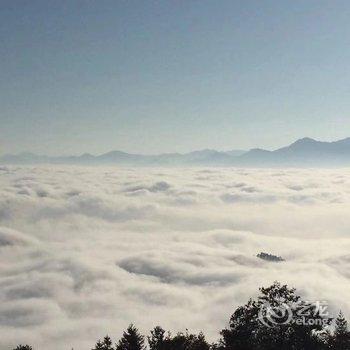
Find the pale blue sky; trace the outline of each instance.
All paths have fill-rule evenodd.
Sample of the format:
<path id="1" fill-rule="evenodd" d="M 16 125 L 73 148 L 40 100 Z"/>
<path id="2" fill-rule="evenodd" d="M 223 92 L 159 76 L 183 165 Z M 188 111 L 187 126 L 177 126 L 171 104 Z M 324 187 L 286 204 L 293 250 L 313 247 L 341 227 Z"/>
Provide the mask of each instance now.
<path id="1" fill-rule="evenodd" d="M 60 154 L 101 153 L 114 149 L 140 153 L 183 152 L 205 148 L 214 148 L 220 150 L 259 147 L 273 149 L 305 136 L 328 140 L 344 138 L 350 135 L 350 1 L 328 0 L 270 0 L 126 1 L 35 1 L 0 1 L 0 53 L 1 57 L 0 84 L 0 153 L 27 151 L 55 155 Z"/>

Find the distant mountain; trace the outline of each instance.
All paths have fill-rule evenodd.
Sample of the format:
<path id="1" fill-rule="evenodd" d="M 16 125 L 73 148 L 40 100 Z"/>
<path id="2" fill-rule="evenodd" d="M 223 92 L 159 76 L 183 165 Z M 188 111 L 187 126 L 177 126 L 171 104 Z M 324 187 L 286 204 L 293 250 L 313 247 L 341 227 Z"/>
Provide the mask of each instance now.
<path id="1" fill-rule="evenodd" d="M 242 150 L 233 150 L 225 152 L 227 154 L 231 156 L 238 156 L 242 155 L 248 151 Z"/>
<path id="2" fill-rule="evenodd" d="M 155 155 L 146 155 L 132 154 L 120 151 L 113 151 L 100 155 L 96 156 L 86 153 L 79 156 L 55 157 L 51 157 L 43 155 L 37 155 L 30 153 L 22 153 L 15 155 L 5 155 L 0 158 L 0 163 L 5 164 L 65 164 L 107 165 L 110 164 L 146 166 L 155 166 L 159 165 L 170 166 L 194 166 L 198 165 L 217 166 L 224 166 L 231 165 L 236 156 L 234 155 L 240 155 L 245 152 L 240 150 L 235 151 L 223 152 L 207 149 L 203 150 L 183 154 L 177 153 L 170 153 Z"/>
<path id="3" fill-rule="evenodd" d="M 132 154 L 120 151 L 113 151 L 100 155 L 96 156 L 86 153 L 79 156 L 57 157 L 51 157 L 43 155 L 36 155 L 32 153 L 22 153 L 15 155 L 5 155 L 0 158 L 0 163 L 5 164 L 40 164 L 44 163 L 55 164 L 71 164 L 102 165 L 115 164 L 129 166 L 238 166 L 261 167 L 277 167 L 281 166 L 294 167 L 308 167 L 350 166 L 350 138 L 345 139 L 333 142 L 323 142 L 308 138 L 302 138 L 288 146 L 272 151 L 261 149 L 253 149 L 249 151 L 235 150 L 225 152 L 208 149 L 182 154 L 178 153 L 170 153 L 155 155 L 148 155 Z"/>
<path id="4" fill-rule="evenodd" d="M 350 166 L 350 137 L 339 141 L 331 142 L 323 142 L 308 138 L 302 138 L 288 146 L 273 151 L 269 151 L 258 149 L 251 150 L 241 156 L 239 162 L 243 164 L 250 165 L 279 166 Z"/>

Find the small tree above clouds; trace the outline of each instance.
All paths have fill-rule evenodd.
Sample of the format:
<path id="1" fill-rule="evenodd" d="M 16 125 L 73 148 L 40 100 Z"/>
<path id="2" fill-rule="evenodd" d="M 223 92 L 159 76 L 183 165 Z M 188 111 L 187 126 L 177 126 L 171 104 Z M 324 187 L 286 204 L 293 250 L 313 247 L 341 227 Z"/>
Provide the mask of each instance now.
<path id="1" fill-rule="evenodd" d="M 12 350 L 33 350 L 33 348 L 29 345 L 19 345 L 14 349 Z"/>

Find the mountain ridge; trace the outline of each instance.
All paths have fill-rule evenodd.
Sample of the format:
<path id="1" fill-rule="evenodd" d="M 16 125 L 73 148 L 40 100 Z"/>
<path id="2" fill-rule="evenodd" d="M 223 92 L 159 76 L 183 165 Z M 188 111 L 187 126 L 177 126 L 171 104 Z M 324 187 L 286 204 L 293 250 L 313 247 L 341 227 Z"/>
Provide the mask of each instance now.
<path id="1" fill-rule="evenodd" d="M 77 156 L 62 156 L 52 157 L 44 155 L 39 155 L 29 152 L 24 152 L 17 154 L 7 154 L 0 157 L 0 164 L 37 164 L 41 163 L 58 164 L 77 164 L 96 165 L 101 164 L 132 165 L 148 166 L 165 165 L 172 166 L 185 165 L 222 166 L 252 166 L 263 167 L 286 166 L 350 166 L 350 137 L 335 141 L 328 142 L 324 141 L 320 141 L 307 137 L 299 139 L 287 146 L 282 147 L 272 151 L 259 148 L 255 148 L 248 151 L 239 150 L 223 151 L 219 151 L 212 149 L 205 149 L 184 153 L 165 153 L 150 155 L 136 154 L 115 150 L 98 155 L 93 155 L 89 153 L 85 153 Z"/>

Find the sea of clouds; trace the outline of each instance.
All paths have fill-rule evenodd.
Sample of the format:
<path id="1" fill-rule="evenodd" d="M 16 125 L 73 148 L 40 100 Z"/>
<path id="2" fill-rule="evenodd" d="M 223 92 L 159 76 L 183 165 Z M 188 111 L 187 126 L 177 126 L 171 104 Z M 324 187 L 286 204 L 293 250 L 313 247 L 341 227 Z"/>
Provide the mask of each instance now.
<path id="1" fill-rule="evenodd" d="M 238 305 L 257 295 L 259 286 L 267 286 L 276 280 L 295 286 L 306 299 L 329 301 L 331 312 L 335 314 L 341 309 L 350 317 L 350 170 L 247 169 L 191 168 L 187 169 L 50 166 L 25 167 L 1 166 L 0 171 L 0 349 L 10 349 L 19 343 L 30 343 L 37 349 L 90 349 L 97 339 L 108 333 L 116 340 L 131 321 L 145 333 L 158 324 L 173 331 L 204 331 L 212 342 L 218 338 L 218 331 L 226 326 L 230 315 Z M 262 251 L 282 256 L 286 261 L 282 263 L 266 262 L 255 257 Z"/>

